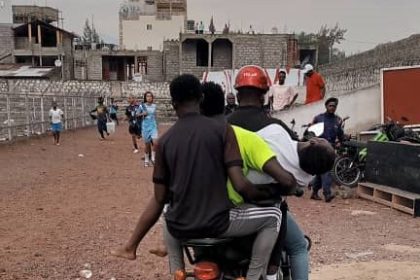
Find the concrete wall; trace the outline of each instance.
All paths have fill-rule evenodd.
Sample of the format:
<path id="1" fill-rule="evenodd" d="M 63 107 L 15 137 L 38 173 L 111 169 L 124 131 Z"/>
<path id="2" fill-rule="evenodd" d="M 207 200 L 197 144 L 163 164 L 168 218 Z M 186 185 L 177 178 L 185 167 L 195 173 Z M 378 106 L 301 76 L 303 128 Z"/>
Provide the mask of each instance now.
<path id="1" fill-rule="evenodd" d="M 172 20 L 159 20 L 154 16 L 140 15 L 138 20 L 124 20 L 121 22 L 122 34 L 122 48 L 129 50 L 148 50 L 150 46 L 154 50 L 163 50 L 163 40 L 177 39 L 179 37 L 179 33 L 184 30 L 185 20 L 185 16 L 172 16 Z M 152 29 L 147 31 L 147 25 L 151 25 Z"/>
<path id="2" fill-rule="evenodd" d="M 287 46 L 288 40 L 291 35 L 283 34 L 262 34 L 260 35 L 239 35 L 232 37 L 235 54 L 234 64 L 235 68 L 239 68 L 245 65 L 254 64 L 262 66 L 266 68 L 275 68 L 280 65 L 286 65 L 288 59 Z"/>
<path id="3" fill-rule="evenodd" d="M 11 55 L 13 52 L 14 47 L 14 43 L 12 25 L 10 24 L 0 24 L 0 63 L 13 63 L 13 56 Z"/>
<path id="4" fill-rule="evenodd" d="M 339 99 L 337 114 L 342 117 L 349 116 L 350 118 L 346 123 L 346 133 L 354 133 L 365 130 L 373 125 L 381 122 L 381 101 L 380 86 L 376 86 L 369 87 L 337 96 Z M 310 123 L 317 114 L 325 112 L 324 101 L 314 103 L 295 107 L 291 110 L 283 111 L 274 114 L 275 117 L 280 119 L 290 126 L 290 122 L 295 118 L 296 124 L 295 129 L 301 137 L 304 130 L 301 126 Z"/>
<path id="5" fill-rule="evenodd" d="M 180 71 L 179 54 L 179 41 L 177 40 L 169 40 L 164 42 L 164 49 L 163 53 L 164 67 L 163 71 L 164 73 L 164 80 L 166 81 L 170 81 L 178 75 Z"/>
<path id="6" fill-rule="evenodd" d="M 390 67 L 420 65 L 420 35 L 413 35 L 408 38 L 394 42 L 380 45 L 373 49 L 356 55 L 351 56 L 341 61 L 323 66 L 319 70 L 325 78 L 327 86 L 327 92 L 331 94 L 340 94 L 344 92 L 349 92 L 358 89 L 380 84 L 380 69 Z"/>
<path id="7" fill-rule="evenodd" d="M 212 70 L 215 71 L 221 71 L 227 69 L 232 69 L 233 47 L 232 43 L 230 41 L 226 40 L 215 40 L 212 45 L 213 61 L 213 65 Z"/>

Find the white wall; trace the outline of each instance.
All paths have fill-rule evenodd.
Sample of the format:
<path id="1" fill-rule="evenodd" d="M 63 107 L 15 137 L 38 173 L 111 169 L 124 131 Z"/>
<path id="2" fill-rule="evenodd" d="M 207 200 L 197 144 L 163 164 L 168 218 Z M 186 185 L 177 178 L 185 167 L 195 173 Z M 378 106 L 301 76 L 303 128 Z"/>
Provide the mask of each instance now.
<path id="1" fill-rule="evenodd" d="M 169 39 L 179 39 L 179 33 L 184 30 L 185 20 L 185 16 L 172 16 L 172 20 L 157 20 L 155 16 L 150 16 L 140 15 L 139 20 L 124 20 L 122 23 L 122 46 L 129 50 L 147 50 L 149 46 L 154 50 L 162 50 L 163 46 L 163 41 Z M 147 25 L 152 24 L 152 30 L 147 30 Z"/>
<path id="2" fill-rule="evenodd" d="M 11 24 L 13 23 L 12 14 L 12 1 L 10 0 L 0 0 L 0 23 L 4 23 Z"/>
<path id="3" fill-rule="evenodd" d="M 381 99 L 380 86 L 375 86 L 363 89 L 337 96 L 336 96 L 339 100 L 337 112 L 341 117 L 350 116 L 350 118 L 346 123 L 346 133 L 351 133 L 353 134 L 367 129 L 373 125 L 381 122 Z M 300 127 L 304 124 L 308 124 L 313 120 L 314 116 L 325 111 L 324 101 L 320 101 L 312 104 L 298 106 L 290 110 L 282 111 L 274 114 L 274 117 L 281 119 L 289 126 L 292 119 L 295 119 L 296 123 L 295 129 L 301 137 L 304 130 Z"/>

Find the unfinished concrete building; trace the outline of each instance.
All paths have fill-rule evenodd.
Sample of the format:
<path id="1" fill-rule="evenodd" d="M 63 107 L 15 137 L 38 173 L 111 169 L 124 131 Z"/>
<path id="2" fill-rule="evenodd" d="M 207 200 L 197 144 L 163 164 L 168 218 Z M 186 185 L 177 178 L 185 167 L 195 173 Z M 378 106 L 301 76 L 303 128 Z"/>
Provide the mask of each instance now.
<path id="1" fill-rule="evenodd" d="M 13 25 L 1 28 L 1 35 L 2 44 L 9 44 L 6 52 L 3 56 L 9 55 L 10 59 L 2 61 L 0 56 L 0 62 L 5 63 L 14 63 L 18 65 L 23 65 L 35 68 L 38 67 L 42 68 L 50 66 L 51 70 L 59 76 L 55 78 L 74 79 L 73 58 L 73 40 L 75 35 L 59 27 L 60 17 L 60 11 L 49 7 L 44 7 L 20 5 L 12 7 L 12 11 Z M 44 72 L 46 77 L 48 73 Z"/>
<path id="2" fill-rule="evenodd" d="M 182 33 L 180 37 L 179 41 L 165 41 L 164 48 L 164 63 L 165 79 L 170 80 L 177 75 L 181 73 L 191 73 L 199 77 L 206 71 L 220 71 L 226 69 L 237 69 L 245 65 L 252 64 L 259 65 L 266 68 L 275 68 L 278 66 L 287 67 L 285 66 L 293 67 L 299 64 L 299 50 L 297 40 L 293 34 L 202 34 Z"/>

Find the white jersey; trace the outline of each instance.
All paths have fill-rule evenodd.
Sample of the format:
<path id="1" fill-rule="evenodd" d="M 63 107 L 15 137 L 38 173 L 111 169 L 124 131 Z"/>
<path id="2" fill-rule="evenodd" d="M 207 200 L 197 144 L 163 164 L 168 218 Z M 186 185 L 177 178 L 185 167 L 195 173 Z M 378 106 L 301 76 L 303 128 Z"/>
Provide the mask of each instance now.
<path id="1" fill-rule="evenodd" d="M 61 123 L 63 114 L 63 112 L 62 110 L 57 108 L 56 110 L 50 108 L 49 115 L 53 124 Z"/>
<path id="2" fill-rule="evenodd" d="M 298 154 L 298 142 L 293 140 L 285 129 L 281 126 L 277 124 L 271 124 L 256 132 L 265 140 L 276 155 L 276 157 L 280 165 L 294 176 L 298 184 L 302 186 L 307 186 L 315 178 L 301 169 Z M 266 174 L 258 172 L 254 170 L 250 170 L 247 177 L 253 184 L 268 184 L 277 182 L 273 178 Z"/>

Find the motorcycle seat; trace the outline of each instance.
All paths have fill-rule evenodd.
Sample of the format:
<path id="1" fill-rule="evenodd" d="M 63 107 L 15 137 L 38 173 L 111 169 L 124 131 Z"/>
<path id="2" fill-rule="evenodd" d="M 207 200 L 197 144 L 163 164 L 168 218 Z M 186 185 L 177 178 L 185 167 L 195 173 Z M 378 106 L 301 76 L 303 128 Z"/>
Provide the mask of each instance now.
<path id="1" fill-rule="evenodd" d="M 365 142 L 358 141 L 352 140 L 350 140 L 345 142 L 342 144 L 349 147 L 360 148 L 365 148 L 367 147 L 367 143 Z"/>
<path id="2" fill-rule="evenodd" d="M 201 239 L 193 239 L 183 240 L 182 243 L 183 246 L 200 247 L 209 247 L 218 245 L 222 245 L 230 242 L 233 240 L 230 238 L 205 238 Z"/>

